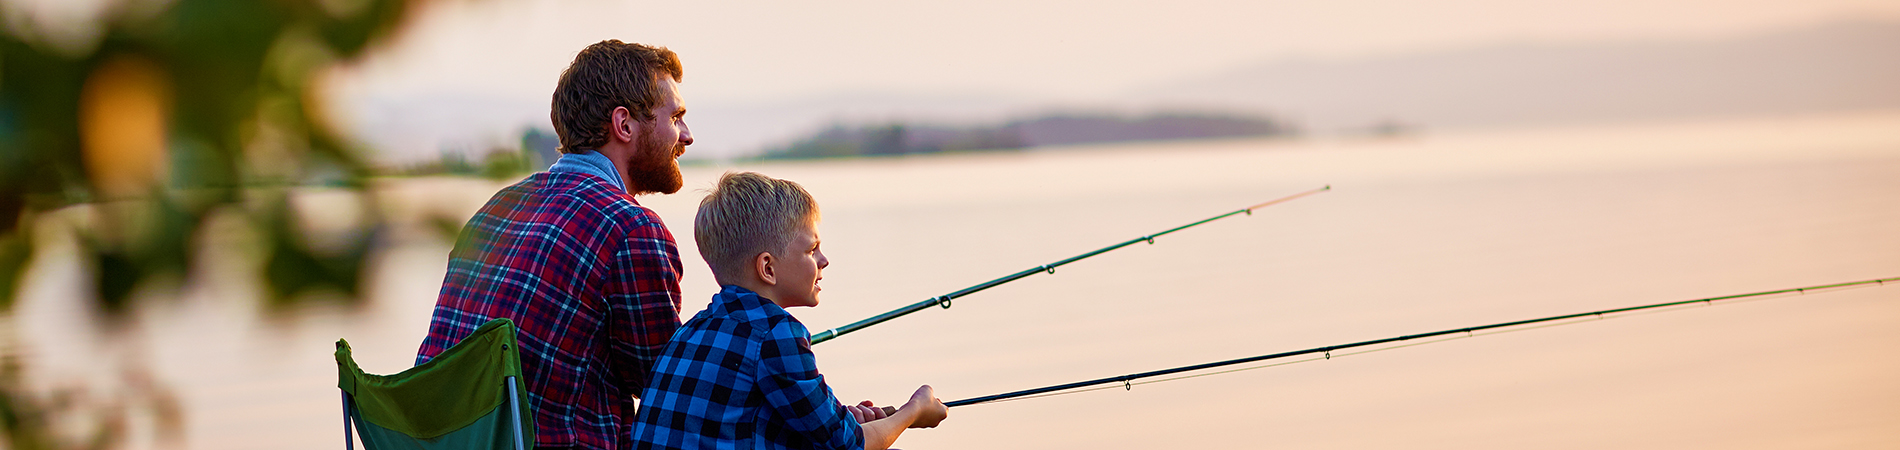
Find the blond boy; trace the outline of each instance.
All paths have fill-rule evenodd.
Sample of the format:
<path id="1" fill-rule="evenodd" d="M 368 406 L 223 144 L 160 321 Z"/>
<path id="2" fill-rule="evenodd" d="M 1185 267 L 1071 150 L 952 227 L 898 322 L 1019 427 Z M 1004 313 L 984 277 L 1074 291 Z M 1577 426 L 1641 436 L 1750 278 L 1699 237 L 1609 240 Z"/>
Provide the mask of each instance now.
<path id="1" fill-rule="evenodd" d="M 840 403 L 817 370 L 807 329 L 784 309 L 818 305 L 820 272 L 830 263 L 820 249 L 817 231 L 818 207 L 810 195 L 798 184 L 749 172 L 726 173 L 701 204 L 694 225 L 696 243 L 722 288 L 708 307 L 681 326 L 656 364 L 631 433 L 638 449 L 760 448 L 887 449 L 906 428 L 933 428 L 947 416 L 947 409 L 927 385 L 920 387 L 903 407 L 890 411 L 873 407 L 868 401 L 850 407 Z"/>

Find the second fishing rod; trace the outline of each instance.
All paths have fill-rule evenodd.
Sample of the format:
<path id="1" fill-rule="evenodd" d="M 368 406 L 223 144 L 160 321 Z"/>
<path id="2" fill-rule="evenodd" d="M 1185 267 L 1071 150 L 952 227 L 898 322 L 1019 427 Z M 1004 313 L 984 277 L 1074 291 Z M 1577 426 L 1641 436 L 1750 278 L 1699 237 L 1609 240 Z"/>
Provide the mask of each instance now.
<path id="1" fill-rule="evenodd" d="M 1855 287 L 1888 286 L 1886 282 L 1900 284 L 1900 277 L 1885 278 L 1792 288 L 1669 302 L 1537 318 L 1407 335 L 1233 359 L 1096 379 L 945 402 L 947 407 L 955 407 L 1024 398 L 1032 398 L 1105 388 L 1082 389 L 1096 386 L 1120 384 L 1123 389 L 1132 390 L 1135 380 L 1298 356 L 1324 355 L 1306 360 L 1333 359 L 1336 351 L 1448 336 L 1473 337 L 1480 331 L 1503 329 L 1526 329 L 1530 325 L 1551 326 L 1583 322 L 1562 322 L 1568 320 L 1593 318 L 1597 319 L 1642 311 L 1657 311 L 1673 307 L 1700 304 L 1706 306 L 1729 304 L 1739 300 L 1789 294 L 1805 295 L 1811 292 L 1823 292 Z M 1190 375 L 1177 378 L 1163 379 L 1155 382 L 1194 377 L 1200 375 Z M 1423 341 L 1414 345 L 1443 341 Z M 1229 371 L 1249 370 L 1270 365 Z"/>
<path id="2" fill-rule="evenodd" d="M 1064 265 L 1141 242 L 1153 243 L 1155 238 L 1196 226 L 1237 215 L 1250 215 L 1256 209 L 1312 195 L 1329 191 L 1329 185 L 1323 187 L 1257 204 L 1151 234 L 1138 237 L 1106 247 L 1050 263 L 1030 268 L 1002 277 L 942 295 L 937 296 L 843 326 L 821 331 L 812 335 L 810 342 L 814 344 L 824 342 L 839 336 L 935 306 L 946 309 L 950 307 L 953 300 L 1006 283 L 1041 273 L 1053 274 L 1055 269 Z"/>

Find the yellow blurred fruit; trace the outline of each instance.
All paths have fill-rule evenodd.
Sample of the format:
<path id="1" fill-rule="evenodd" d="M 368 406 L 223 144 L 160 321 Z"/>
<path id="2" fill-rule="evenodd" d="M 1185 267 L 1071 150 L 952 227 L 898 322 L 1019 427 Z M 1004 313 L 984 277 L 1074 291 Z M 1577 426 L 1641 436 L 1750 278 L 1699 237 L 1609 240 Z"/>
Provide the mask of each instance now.
<path id="1" fill-rule="evenodd" d="M 149 60 L 131 55 L 120 55 L 109 59 L 95 68 L 84 85 L 79 104 L 79 125 L 84 164 L 97 196 L 101 198 L 114 198 L 144 194 L 164 177 L 168 168 L 166 153 L 168 124 L 171 104 L 171 90 L 164 72 Z"/>

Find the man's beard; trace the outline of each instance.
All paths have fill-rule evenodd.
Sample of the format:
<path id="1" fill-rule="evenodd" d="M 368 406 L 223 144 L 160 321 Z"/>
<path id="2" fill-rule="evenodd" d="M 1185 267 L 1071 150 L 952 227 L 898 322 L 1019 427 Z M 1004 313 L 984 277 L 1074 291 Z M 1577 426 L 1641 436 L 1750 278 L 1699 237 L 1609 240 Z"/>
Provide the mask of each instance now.
<path id="1" fill-rule="evenodd" d="M 671 194 L 678 192 L 683 185 L 683 179 L 675 156 L 679 151 L 677 139 L 657 140 L 652 127 L 642 127 L 641 132 L 636 141 L 635 154 L 627 170 L 628 183 L 634 194 L 654 193 Z"/>

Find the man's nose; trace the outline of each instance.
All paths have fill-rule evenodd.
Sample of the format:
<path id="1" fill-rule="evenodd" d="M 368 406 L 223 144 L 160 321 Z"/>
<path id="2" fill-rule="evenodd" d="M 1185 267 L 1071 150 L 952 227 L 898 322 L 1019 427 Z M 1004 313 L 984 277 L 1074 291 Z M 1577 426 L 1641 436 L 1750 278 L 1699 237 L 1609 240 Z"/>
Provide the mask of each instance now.
<path id="1" fill-rule="evenodd" d="M 694 141 L 693 137 L 689 128 L 683 120 L 680 125 L 680 132 L 679 141 L 681 145 L 691 145 Z"/>

